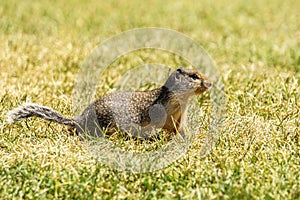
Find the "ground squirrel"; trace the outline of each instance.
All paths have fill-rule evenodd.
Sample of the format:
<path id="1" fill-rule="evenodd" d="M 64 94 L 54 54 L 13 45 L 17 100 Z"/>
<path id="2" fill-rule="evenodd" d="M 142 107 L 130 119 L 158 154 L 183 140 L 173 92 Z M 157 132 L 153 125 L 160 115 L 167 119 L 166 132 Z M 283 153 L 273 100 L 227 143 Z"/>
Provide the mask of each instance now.
<path id="1" fill-rule="evenodd" d="M 150 130 L 154 128 L 161 128 L 168 132 L 175 132 L 181 128 L 189 97 L 201 94 L 207 90 L 212 86 L 212 82 L 201 73 L 191 69 L 179 68 L 170 75 L 165 83 L 162 87 L 148 91 L 138 92 L 117 92 L 106 95 L 95 101 L 86 108 L 81 115 L 70 119 L 65 117 L 48 107 L 29 103 L 24 103 L 23 105 L 8 112 L 8 122 L 15 122 L 33 116 L 42 118 L 65 125 L 75 129 L 78 134 L 85 132 L 93 136 L 102 136 L 102 130 L 109 130 L 120 129 L 135 134 Z"/>

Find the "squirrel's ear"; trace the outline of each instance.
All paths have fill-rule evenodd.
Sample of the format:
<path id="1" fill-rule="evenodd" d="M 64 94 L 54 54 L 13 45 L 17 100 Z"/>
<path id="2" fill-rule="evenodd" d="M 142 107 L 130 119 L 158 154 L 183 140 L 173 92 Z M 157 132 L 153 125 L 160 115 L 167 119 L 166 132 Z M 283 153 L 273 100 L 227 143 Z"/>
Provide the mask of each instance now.
<path id="1" fill-rule="evenodd" d="M 182 67 L 181 67 L 176 70 L 176 71 L 180 73 L 182 73 L 183 69 Z"/>
<path id="2" fill-rule="evenodd" d="M 182 68 L 179 68 L 175 71 L 177 72 L 173 74 L 175 74 L 175 78 L 178 79 L 179 79 L 179 78 L 182 74 Z"/>

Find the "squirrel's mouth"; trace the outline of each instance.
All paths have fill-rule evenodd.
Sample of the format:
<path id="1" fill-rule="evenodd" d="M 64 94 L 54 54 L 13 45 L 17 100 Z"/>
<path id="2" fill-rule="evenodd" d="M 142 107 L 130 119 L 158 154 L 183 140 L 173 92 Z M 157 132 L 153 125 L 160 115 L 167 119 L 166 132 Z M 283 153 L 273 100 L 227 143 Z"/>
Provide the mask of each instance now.
<path id="1" fill-rule="evenodd" d="M 207 89 L 208 88 L 200 87 L 196 89 L 195 93 L 196 95 L 200 95 L 201 94 L 207 90 Z"/>
<path id="2" fill-rule="evenodd" d="M 200 86 L 200 87 L 197 88 L 195 92 L 196 96 L 197 95 L 201 94 L 207 90 L 209 90 L 212 86 L 213 85 L 211 81 L 206 80 L 202 82 Z"/>
<path id="3" fill-rule="evenodd" d="M 213 83 L 212 82 L 208 80 L 204 80 L 201 84 L 201 86 L 207 89 L 210 89 L 212 87 Z"/>

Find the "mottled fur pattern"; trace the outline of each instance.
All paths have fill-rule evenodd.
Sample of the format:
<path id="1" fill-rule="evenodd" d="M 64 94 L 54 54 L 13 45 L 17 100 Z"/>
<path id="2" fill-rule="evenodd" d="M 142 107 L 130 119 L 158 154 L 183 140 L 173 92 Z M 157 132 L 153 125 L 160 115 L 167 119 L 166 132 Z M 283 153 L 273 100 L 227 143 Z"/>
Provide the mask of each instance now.
<path id="1" fill-rule="evenodd" d="M 8 112 L 8 122 L 15 122 L 33 116 L 39 117 L 75 128 L 78 133 L 86 132 L 91 135 L 103 135 L 99 129 L 120 129 L 128 132 L 132 132 L 136 131 L 141 132 L 150 130 L 154 128 L 162 128 L 169 132 L 174 132 L 180 129 L 186 109 L 189 97 L 201 94 L 211 87 L 212 83 L 202 74 L 191 69 L 179 68 L 170 75 L 165 84 L 161 87 L 150 91 L 138 92 L 118 92 L 106 95 L 97 100 L 86 108 L 82 114 L 72 119 L 67 118 L 58 113 L 50 108 L 40 105 L 27 103 L 13 110 Z"/>

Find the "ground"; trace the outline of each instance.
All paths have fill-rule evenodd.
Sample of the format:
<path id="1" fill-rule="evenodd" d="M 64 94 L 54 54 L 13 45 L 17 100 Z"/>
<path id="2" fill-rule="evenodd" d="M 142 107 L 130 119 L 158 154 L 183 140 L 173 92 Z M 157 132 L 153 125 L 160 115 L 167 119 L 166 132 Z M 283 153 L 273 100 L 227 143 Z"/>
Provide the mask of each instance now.
<path id="1" fill-rule="evenodd" d="M 32 1 L 1 1 L 0 6 L 0 139 L 0 199 L 7 199 L 94 199 L 268 199 L 300 199 L 300 136 L 299 132 L 300 122 L 300 18 L 299 14 L 300 2 L 296 0 L 253 1 L 249 2 L 240 0 L 230 1 L 158 1 L 144 2 L 135 0 L 131 1 Z M 90 156 L 82 142 L 77 136 L 70 135 L 65 127 L 39 119 L 33 118 L 14 124 L 7 124 L 6 119 L 6 112 L 24 102 L 33 102 L 49 106 L 68 116 L 72 116 L 72 92 L 81 65 L 93 49 L 108 38 L 127 30 L 143 27 L 159 27 L 172 29 L 187 35 L 201 45 L 211 56 L 215 62 L 224 83 L 227 97 L 226 117 L 216 146 L 210 154 L 203 158 L 198 157 L 209 122 L 209 93 L 197 99 L 201 112 L 203 122 L 188 152 L 178 160 L 162 170 L 137 174 L 111 169 Z M 99 78 L 98 95 L 114 91 L 114 85 L 123 70 L 150 61 L 162 61 L 175 67 L 182 62 L 170 55 L 158 57 L 154 52 L 146 51 L 129 55 L 112 64 L 110 72 Z M 129 149 L 140 148 L 149 143 L 118 139 L 120 146 Z"/>

